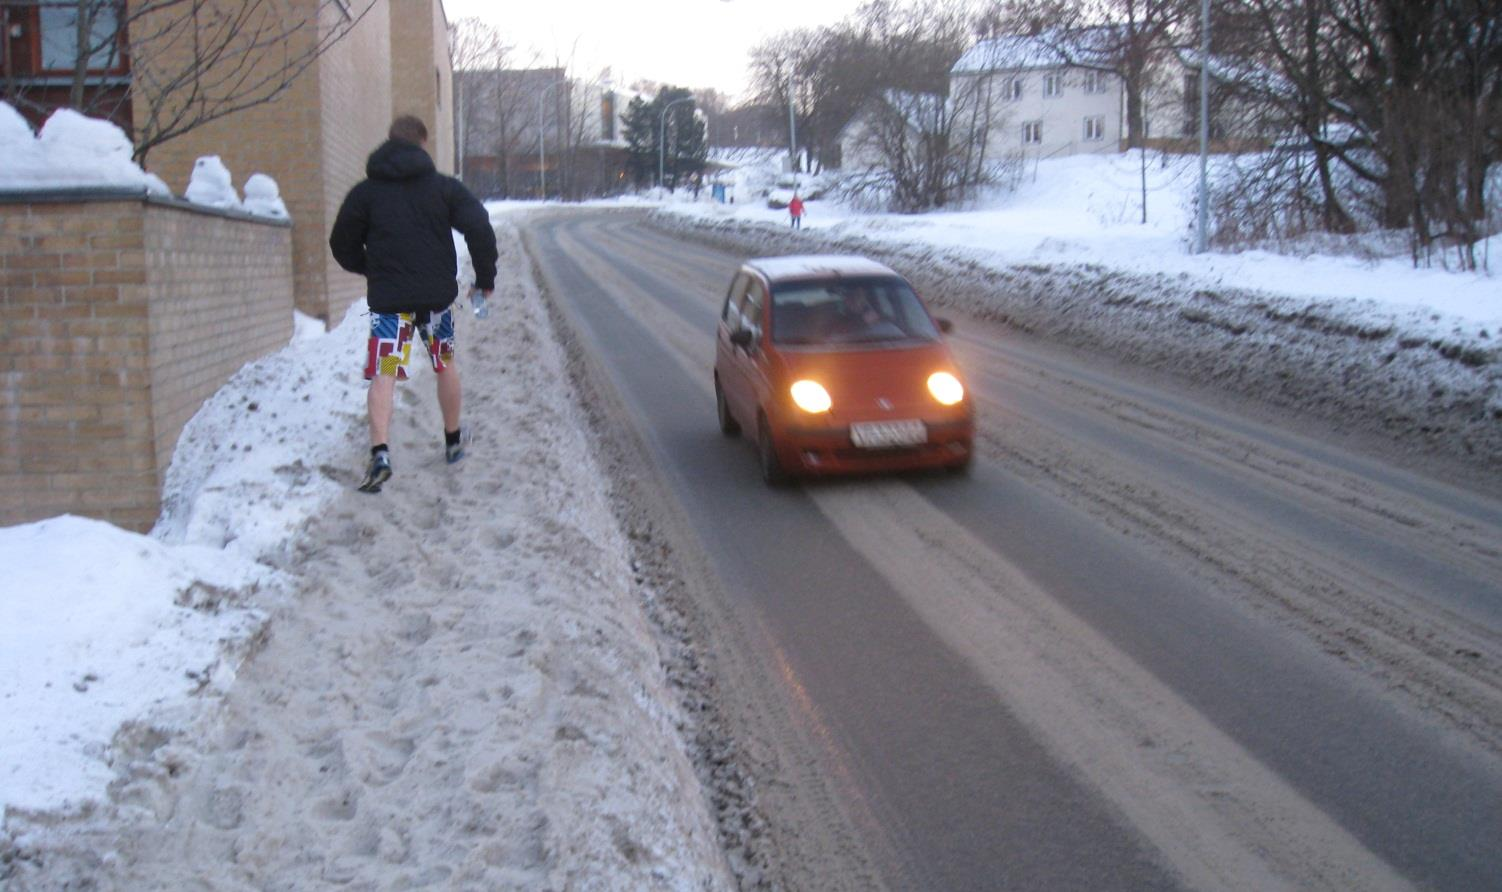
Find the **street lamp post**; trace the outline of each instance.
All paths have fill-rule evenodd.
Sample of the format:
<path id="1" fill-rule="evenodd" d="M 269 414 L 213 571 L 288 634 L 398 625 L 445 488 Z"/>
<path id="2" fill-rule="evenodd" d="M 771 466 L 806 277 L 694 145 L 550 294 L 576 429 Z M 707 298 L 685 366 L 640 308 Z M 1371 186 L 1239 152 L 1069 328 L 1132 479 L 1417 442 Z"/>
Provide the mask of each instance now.
<path id="1" fill-rule="evenodd" d="M 539 161 L 540 189 L 539 200 L 546 200 L 546 172 L 545 149 L 545 133 L 543 121 L 543 115 L 544 99 L 549 91 L 568 82 L 566 77 L 545 86 L 538 94 L 538 121 L 537 125 L 539 133 Z"/>
<path id="2" fill-rule="evenodd" d="M 694 96 L 690 95 L 669 102 L 664 108 L 660 115 L 659 156 L 659 176 L 658 185 L 660 189 L 663 185 L 665 176 L 665 124 L 668 111 L 675 105 L 685 102 L 693 101 Z"/>

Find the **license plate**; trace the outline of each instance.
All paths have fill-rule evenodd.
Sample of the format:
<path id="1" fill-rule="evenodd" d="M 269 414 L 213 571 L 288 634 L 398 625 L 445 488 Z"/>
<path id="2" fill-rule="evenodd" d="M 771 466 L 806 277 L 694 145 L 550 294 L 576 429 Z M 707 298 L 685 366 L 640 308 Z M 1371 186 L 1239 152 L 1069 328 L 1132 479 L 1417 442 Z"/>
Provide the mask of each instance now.
<path id="1" fill-rule="evenodd" d="M 901 420 L 895 421 L 852 423 L 850 430 L 852 444 L 859 448 L 887 448 L 919 445 L 927 441 L 926 427 L 921 420 Z"/>

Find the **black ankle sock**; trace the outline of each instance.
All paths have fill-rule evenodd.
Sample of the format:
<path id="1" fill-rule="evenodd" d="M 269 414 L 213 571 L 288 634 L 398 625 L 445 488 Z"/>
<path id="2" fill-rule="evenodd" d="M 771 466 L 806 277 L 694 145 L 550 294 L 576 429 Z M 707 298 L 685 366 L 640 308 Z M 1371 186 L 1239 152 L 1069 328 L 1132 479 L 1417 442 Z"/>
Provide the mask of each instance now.
<path id="1" fill-rule="evenodd" d="M 384 443 L 373 446 L 370 451 L 373 457 L 382 452 L 388 452 L 388 445 Z"/>
<path id="2" fill-rule="evenodd" d="M 445 431 L 445 441 L 446 445 L 454 445 L 459 443 L 461 439 L 461 429 L 457 429 L 453 431 Z"/>

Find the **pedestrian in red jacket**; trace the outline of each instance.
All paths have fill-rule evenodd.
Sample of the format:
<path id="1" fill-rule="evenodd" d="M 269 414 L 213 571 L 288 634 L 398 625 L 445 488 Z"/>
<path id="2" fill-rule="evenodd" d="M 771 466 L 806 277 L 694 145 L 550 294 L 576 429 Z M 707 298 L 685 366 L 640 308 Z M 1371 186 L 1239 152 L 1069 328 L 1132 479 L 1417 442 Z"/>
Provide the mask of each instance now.
<path id="1" fill-rule="evenodd" d="M 791 221 L 791 228 L 795 230 L 801 229 L 801 221 L 804 211 L 804 203 L 801 198 L 795 194 L 789 204 L 788 209 L 790 213 Z"/>

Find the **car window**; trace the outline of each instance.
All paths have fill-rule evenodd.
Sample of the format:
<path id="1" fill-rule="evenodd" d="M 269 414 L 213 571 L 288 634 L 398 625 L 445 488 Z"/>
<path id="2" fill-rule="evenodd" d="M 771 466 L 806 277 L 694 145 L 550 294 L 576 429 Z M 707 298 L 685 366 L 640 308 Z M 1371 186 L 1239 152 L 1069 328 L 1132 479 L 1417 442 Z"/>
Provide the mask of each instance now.
<path id="1" fill-rule="evenodd" d="M 889 277 L 874 277 L 800 281 L 777 285 L 773 292 L 773 342 L 787 345 L 860 344 L 917 340 L 938 340 L 938 332 L 918 297 L 903 279 Z"/>
<path id="2" fill-rule="evenodd" d="M 765 288 L 759 279 L 752 278 L 740 306 L 741 327 L 751 331 L 754 337 L 760 339 L 763 330 L 766 295 Z"/>
<path id="3" fill-rule="evenodd" d="M 733 279 L 722 308 L 721 320 L 727 322 L 733 330 L 737 326 L 739 302 L 751 277 L 746 272 L 741 272 Z"/>

